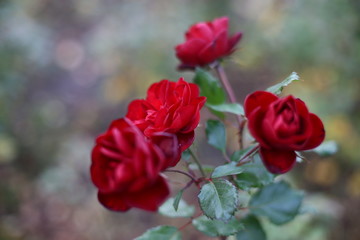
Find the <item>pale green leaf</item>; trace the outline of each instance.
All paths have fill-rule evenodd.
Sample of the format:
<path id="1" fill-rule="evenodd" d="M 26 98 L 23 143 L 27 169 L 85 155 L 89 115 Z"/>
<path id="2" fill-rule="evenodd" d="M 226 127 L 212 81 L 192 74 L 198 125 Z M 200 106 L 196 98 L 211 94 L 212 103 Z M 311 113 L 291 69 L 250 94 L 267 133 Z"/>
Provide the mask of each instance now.
<path id="1" fill-rule="evenodd" d="M 181 234 L 178 230 L 178 229 L 172 226 L 157 226 L 159 227 L 152 228 L 148 230 L 142 235 L 136 238 L 135 240 L 181 240 Z"/>
<path id="2" fill-rule="evenodd" d="M 166 202 L 159 207 L 159 213 L 165 216 L 170 217 L 175 217 L 173 218 L 180 217 L 192 217 L 195 211 L 195 207 L 193 206 L 189 206 L 184 200 L 180 199 L 178 204 L 178 208 L 179 209 L 175 210 L 174 205 L 175 199 L 173 198 L 169 198 Z"/>
<path id="3" fill-rule="evenodd" d="M 198 196 L 200 206 L 203 211 L 205 215 L 212 219 L 217 219 L 225 221 L 229 220 L 233 215 L 236 209 L 237 204 L 238 200 L 237 193 L 236 189 L 234 185 L 228 181 L 223 179 L 214 179 L 208 183 L 203 185 Z"/>
<path id="4" fill-rule="evenodd" d="M 217 178 L 230 175 L 235 175 L 240 173 L 244 170 L 242 166 L 236 166 L 236 163 L 234 162 L 232 162 L 230 163 L 216 167 L 214 171 L 211 176 L 213 177 L 211 178 Z"/>
<path id="5" fill-rule="evenodd" d="M 291 188 L 287 183 L 283 182 L 276 183 L 270 184 L 259 190 L 252 198 L 249 204 L 249 208 L 252 214 L 259 216 L 264 216 L 268 217 L 271 222 L 278 225 L 286 223 L 292 220 L 299 212 L 299 211 L 303 197 L 302 193 Z"/>
<path id="6" fill-rule="evenodd" d="M 292 72 L 290 76 L 288 77 L 283 81 L 268 88 L 266 91 L 271 92 L 277 95 L 279 95 L 282 91 L 284 87 L 289 85 L 290 84 L 294 81 L 298 81 L 299 79 L 299 77 L 296 72 Z"/>
<path id="7" fill-rule="evenodd" d="M 211 120 L 211 119 L 206 122 L 206 134 L 208 142 L 210 145 L 218 149 L 224 153 L 226 149 L 226 132 L 225 127 L 223 123 L 217 120 Z"/>
<path id="8" fill-rule="evenodd" d="M 206 106 L 212 110 L 219 112 L 223 112 L 232 113 L 238 115 L 244 115 L 244 110 L 242 105 L 237 103 L 228 103 L 216 104 L 218 105 L 207 103 Z"/>
<path id="9" fill-rule="evenodd" d="M 266 235 L 259 221 L 255 216 L 250 215 L 240 221 L 244 224 L 244 229 L 241 230 L 237 233 L 236 238 L 238 240 L 267 240 Z"/>
<path id="10" fill-rule="evenodd" d="M 179 191 L 175 197 L 174 201 L 173 202 L 173 206 L 176 212 L 178 209 L 178 208 L 182 195 L 184 190 L 183 189 Z"/>
<path id="11" fill-rule="evenodd" d="M 237 219 L 233 218 L 229 221 L 225 223 L 225 222 L 218 220 L 212 220 L 206 217 L 207 216 L 202 216 L 197 218 L 192 221 L 193 225 L 200 231 L 207 235 L 212 237 L 221 236 L 227 236 L 235 234 L 241 230 L 243 229 L 243 225 Z"/>

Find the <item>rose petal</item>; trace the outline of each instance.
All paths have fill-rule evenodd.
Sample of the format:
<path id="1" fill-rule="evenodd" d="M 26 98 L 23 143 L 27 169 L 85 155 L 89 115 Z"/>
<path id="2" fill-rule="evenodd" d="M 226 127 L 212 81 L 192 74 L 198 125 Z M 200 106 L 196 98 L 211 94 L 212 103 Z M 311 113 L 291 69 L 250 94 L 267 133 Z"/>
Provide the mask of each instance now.
<path id="1" fill-rule="evenodd" d="M 261 147 L 260 148 L 260 155 L 265 166 L 271 173 L 278 174 L 282 174 L 288 172 L 294 165 L 296 161 L 296 155 L 294 151 L 290 151 L 275 149 L 268 149 Z"/>
<path id="2" fill-rule="evenodd" d="M 216 45 L 215 41 L 214 41 L 207 43 L 207 45 L 203 47 L 200 51 L 198 49 L 199 54 L 198 55 L 198 63 L 200 66 L 204 65 L 209 64 L 215 61 L 219 56 L 217 56 L 216 51 Z"/>
<path id="3" fill-rule="evenodd" d="M 187 41 L 194 39 L 202 39 L 208 41 L 212 41 L 210 40 L 214 37 L 212 29 L 210 28 L 208 24 L 204 22 L 202 22 L 192 25 L 188 31 L 185 36 Z"/>
<path id="4" fill-rule="evenodd" d="M 312 113 L 309 114 L 312 128 L 311 127 L 312 131 L 311 135 L 309 138 L 305 143 L 301 150 L 306 150 L 314 148 L 320 145 L 323 141 L 325 137 L 325 131 L 324 126 L 320 118 L 316 115 Z"/>
<path id="5" fill-rule="evenodd" d="M 126 202 L 129 206 L 139 208 L 150 211 L 156 211 L 158 208 L 166 199 L 169 196 L 170 192 L 168 184 L 164 178 L 164 177 L 160 176 L 159 177 L 155 183 L 140 191 L 136 193 L 127 195 L 126 198 Z"/>
<path id="6" fill-rule="evenodd" d="M 117 211 L 121 211 L 123 212 L 128 210 L 131 208 L 125 201 L 125 197 L 126 197 L 124 193 L 103 193 L 99 191 L 98 194 L 98 199 L 101 204 L 110 210 Z"/>
<path id="7" fill-rule="evenodd" d="M 188 65 L 194 65 L 194 66 L 198 65 L 199 59 L 198 55 L 201 50 L 205 47 L 207 43 L 203 40 L 199 39 L 194 39 L 186 42 L 182 44 L 176 46 L 175 51 L 176 49 L 176 55 L 182 62 L 187 64 Z"/>
<path id="8" fill-rule="evenodd" d="M 217 58 L 223 57 L 223 56 L 227 55 L 228 51 L 228 46 L 227 31 L 225 30 L 219 33 L 214 40 L 216 47 L 216 54 Z"/>
<path id="9" fill-rule="evenodd" d="M 176 134 L 177 136 L 181 152 L 182 151 L 183 151 L 190 147 L 194 140 L 194 135 L 195 135 L 194 131 L 192 131 L 188 133 L 178 133 Z"/>
<path id="10" fill-rule="evenodd" d="M 269 135 L 269 132 L 264 131 L 262 128 L 263 125 L 264 117 L 266 113 L 264 109 L 258 108 L 256 110 L 252 111 L 250 115 L 248 115 L 248 128 L 251 134 L 259 143 L 262 146 L 270 148 L 270 144 L 267 140 L 267 135 Z"/>
<path id="11" fill-rule="evenodd" d="M 273 102 L 277 100 L 278 98 L 277 96 L 269 92 L 263 91 L 257 91 L 249 95 L 245 98 L 244 107 L 245 111 L 245 115 L 248 116 L 250 115 L 252 111 L 259 107 L 264 108 L 268 106 Z"/>
<path id="12" fill-rule="evenodd" d="M 243 34 L 244 33 L 240 32 L 235 34 L 228 40 L 228 50 L 227 54 L 231 54 L 235 49 L 235 47 L 237 44 L 241 39 L 243 35 Z"/>
<path id="13" fill-rule="evenodd" d="M 151 136 L 151 139 L 154 144 L 160 149 L 162 154 L 164 154 L 165 158 L 163 159 L 167 160 L 163 162 L 159 171 L 161 171 L 169 167 L 173 167 L 177 164 L 181 157 L 181 154 L 177 137 L 176 135 L 163 132 L 165 133 L 156 133 Z"/>
<path id="14" fill-rule="evenodd" d="M 135 100 L 131 102 L 128 107 L 128 111 L 126 115 L 126 118 L 130 119 L 137 127 L 143 131 L 148 125 L 148 124 L 145 120 L 145 119 L 147 115 L 147 111 L 148 111 L 150 107 L 148 103 L 144 100 Z"/>

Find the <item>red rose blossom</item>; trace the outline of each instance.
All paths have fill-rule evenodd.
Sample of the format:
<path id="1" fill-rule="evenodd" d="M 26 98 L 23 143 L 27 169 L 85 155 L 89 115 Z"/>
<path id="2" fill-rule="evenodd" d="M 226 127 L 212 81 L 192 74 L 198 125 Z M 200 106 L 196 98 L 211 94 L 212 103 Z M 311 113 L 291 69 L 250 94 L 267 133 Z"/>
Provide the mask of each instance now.
<path id="1" fill-rule="evenodd" d="M 187 69 L 185 68 L 193 69 L 197 66 L 203 66 L 211 63 L 218 59 L 231 54 L 234 50 L 235 45 L 239 42 L 242 36 L 241 32 L 237 33 L 231 37 L 228 36 L 228 17 L 222 17 L 216 19 L 211 22 L 199 22 L 190 27 L 185 36 L 186 40 L 183 44 L 177 45 L 175 48 L 177 56 L 181 62 L 179 66 L 180 69 Z"/>
<path id="2" fill-rule="evenodd" d="M 144 133 L 146 136 L 150 136 L 154 133 L 159 132 L 167 132 L 176 134 L 180 147 L 182 151 L 189 147 L 192 143 L 194 139 L 194 130 L 199 123 L 200 117 L 200 111 L 207 98 L 199 96 L 199 89 L 197 85 L 192 83 L 188 83 L 181 78 L 180 78 L 178 82 L 172 82 L 167 80 L 163 80 L 157 83 L 152 84 L 148 90 L 146 100 L 134 100 L 129 105 L 126 117 L 133 121 Z"/>
<path id="3" fill-rule="evenodd" d="M 167 182 L 161 172 L 162 171 L 179 160 L 178 144 L 175 135 L 167 133 L 157 133 L 150 138 L 146 138 L 143 134 L 130 120 L 124 119 L 119 119 L 112 122 L 108 130 L 96 139 L 96 144 L 92 152 L 91 179 L 98 189 L 98 200 L 106 207 L 115 211 L 126 211 L 133 207 L 151 211 L 156 211 L 168 196 L 170 192 Z"/>
<path id="4" fill-rule="evenodd" d="M 260 148 L 260 154 L 264 164 L 270 172 L 278 174 L 284 173 L 290 170 L 294 165 L 296 161 L 296 151 L 306 150 L 314 148 L 321 144 L 325 136 L 325 132 L 323 124 L 319 117 L 314 114 L 309 112 L 304 102 L 292 96 L 281 98 L 269 92 L 261 91 L 257 91 L 247 96 L 245 100 L 245 114 L 248 120 L 248 128 L 253 137 L 259 142 Z"/>

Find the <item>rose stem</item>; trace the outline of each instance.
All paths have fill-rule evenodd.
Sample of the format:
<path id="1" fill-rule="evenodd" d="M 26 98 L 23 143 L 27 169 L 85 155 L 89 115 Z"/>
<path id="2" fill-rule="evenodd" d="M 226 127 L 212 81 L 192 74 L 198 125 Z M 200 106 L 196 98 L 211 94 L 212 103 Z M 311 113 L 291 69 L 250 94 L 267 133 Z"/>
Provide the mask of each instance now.
<path id="1" fill-rule="evenodd" d="M 229 99 L 231 103 L 237 103 L 236 98 L 232 88 L 228 80 L 225 72 L 223 68 L 219 62 L 215 67 L 215 69 L 222 84 L 224 88 L 228 95 Z M 243 144 L 242 135 L 245 124 L 245 119 L 239 115 L 237 114 L 236 113 L 236 118 L 238 122 L 239 126 L 240 135 L 239 139 L 240 149 L 243 149 Z"/>
<path id="2" fill-rule="evenodd" d="M 203 169 L 199 160 L 192 150 L 189 148 L 190 155 L 191 155 L 196 165 L 198 166 L 199 170 L 204 178 L 205 176 L 206 178 L 206 175 Z"/>
<path id="3" fill-rule="evenodd" d="M 259 150 L 259 145 L 258 145 L 255 147 L 250 151 L 241 159 L 239 161 L 236 166 L 240 166 L 248 162 L 249 160 L 249 156 L 250 156 Z"/>
<path id="4" fill-rule="evenodd" d="M 168 169 L 163 172 L 172 172 L 179 173 L 185 175 L 191 179 L 196 183 L 198 182 L 194 177 L 187 173 L 180 170 L 172 169 Z"/>

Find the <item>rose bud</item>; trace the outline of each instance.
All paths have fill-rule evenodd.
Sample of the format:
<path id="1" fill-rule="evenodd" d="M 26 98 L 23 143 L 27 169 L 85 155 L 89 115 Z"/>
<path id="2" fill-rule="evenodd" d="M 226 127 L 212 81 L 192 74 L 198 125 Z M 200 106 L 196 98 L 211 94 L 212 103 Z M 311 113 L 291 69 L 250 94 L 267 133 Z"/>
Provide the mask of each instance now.
<path id="1" fill-rule="evenodd" d="M 106 208 L 116 211 L 126 211 L 133 207 L 151 211 L 156 211 L 161 204 L 166 200 L 170 193 L 168 184 L 161 172 L 166 169 L 169 164 L 178 161 L 179 155 L 177 139 L 175 135 L 167 133 L 158 133 L 150 138 L 146 138 L 140 130 L 128 119 L 119 119 L 112 122 L 108 130 L 96 139 L 96 144 L 92 152 L 91 177 L 93 182 L 98 189 L 98 199 Z"/>
<path id="2" fill-rule="evenodd" d="M 251 134 L 258 142 L 260 146 L 260 155 L 264 164 L 269 171 L 276 174 L 281 174 L 290 170 L 294 165 L 296 161 L 296 155 L 295 151 L 308 150 L 316 147 L 320 145 L 324 139 L 325 133 L 323 124 L 319 117 L 308 111 L 307 107 L 303 101 L 290 95 L 286 97 L 281 98 L 269 92 L 261 91 L 256 91 L 246 97 L 244 106 L 245 108 L 245 114 L 248 120 L 248 127 Z"/>
<path id="3" fill-rule="evenodd" d="M 204 66 L 212 63 L 216 60 L 229 55 L 235 51 L 235 46 L 240 40 L 242 36 L 241 32 L 237 33 L 230 37 L 228 35 L 228 17 L 222 17 L 216 19 L 211 22 L 200 22 L 195 24 L 186 32 L 185 37 L 186 41 L 184 43 L 180 44 L 175 47 L 176 55 L 181 62 L 178 69 L 193 69 L 198 66 Z"/>
<path id="4" fill-rule="evenodd" d="M 163 80 L 157 83 L 152 84 L 148 90 L 146 100 L 134 100 L 129 105 L 126 117 L 133 121 L 144 133 L 147 137 L 157 132 L 166 132 L 175 134 L 178 138 L 179 145 L 182 151 L 188 148 L 194 142 L 194 129 L 198 126 L 200 118 L 200 110 L 203 106 L 207 98 L 199 96 L 199 89 L 197 85 L 192 83 L 188 83 L 181 78 L 180 78 L 178 82 L 172 82 L 167 80 Z"/>

